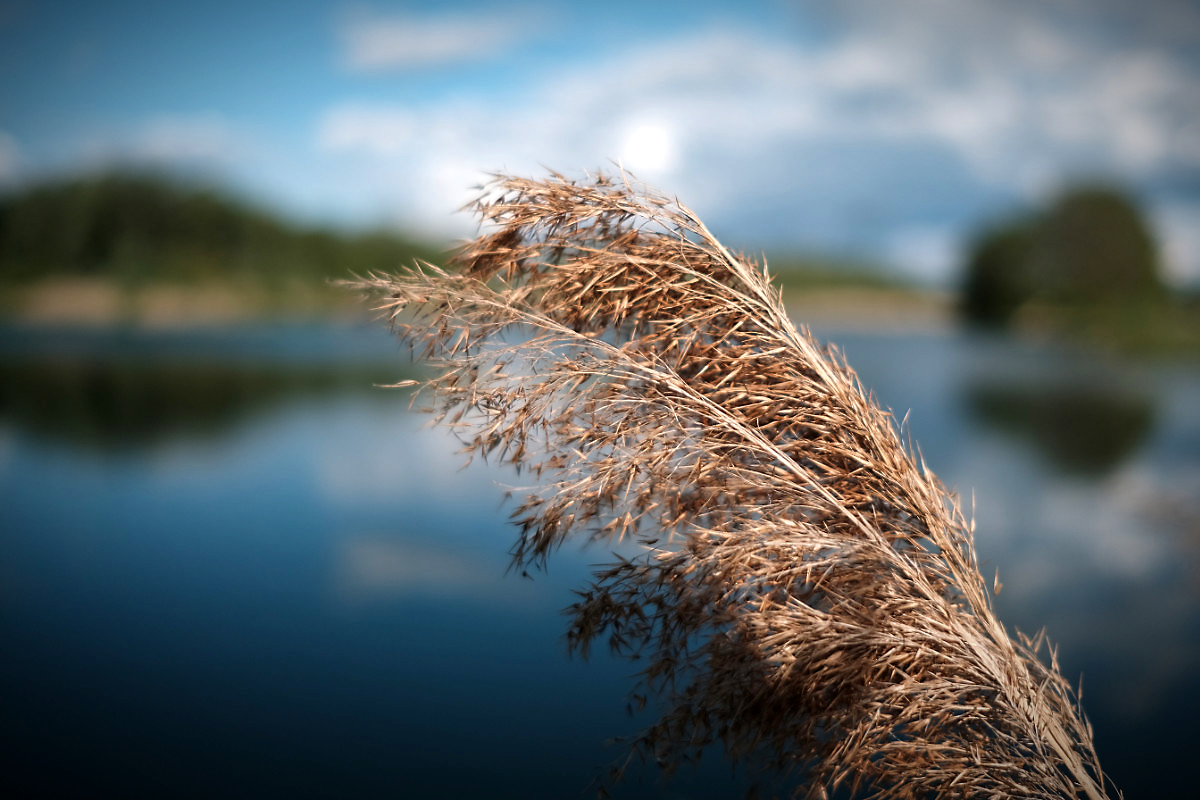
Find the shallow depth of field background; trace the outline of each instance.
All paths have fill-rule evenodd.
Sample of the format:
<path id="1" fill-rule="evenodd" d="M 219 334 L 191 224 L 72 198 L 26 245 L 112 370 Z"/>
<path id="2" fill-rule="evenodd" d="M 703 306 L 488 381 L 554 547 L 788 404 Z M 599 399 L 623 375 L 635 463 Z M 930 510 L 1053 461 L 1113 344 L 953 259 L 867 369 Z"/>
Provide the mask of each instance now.
<path id="1" fill-rule="evenodd" d="M 409 409 L 407 391 L 378 386 L 421 374 L 387 329 L 328 279 L 442 255 L 474 222 L 458 211 L 491 169 L 534 175 L 622 166 L 693 207 L 727 245 L 769 256 L 793 318 L 840 347 L 878 401 L 904 418 L 928 465 L 975 510 L 980 561 L 1004 583 L 995 603 L 1010 629 L 1047 630 L 1095 728 L 1100 760 L 1128 798 L 1182 795 L 1191 784 L 1200 653 L 1200 12 L 1193 2 L 848 2 L 608 4 L 576 10 L 551 4 L 213 3 L 196 6 L 0 2 L 0 625 L 6 796 L 581 797 L 645 717 L 625 712 L 634 664 L 596 653 L 589 662 L 566 657 L 564 609 L 610 549 L 569 545 L 533 581 L 508 573 L 505 488 L 521 478 L 479 462 L 463 470 L 457 441 Z M 989 235 L 1019 227 L 1065 254 L 1054 210 L 1082 186 L 1118 195 L 1148 233 L 1154 284 L 1142 294 L 1027 292 L 996 317 L 970 322 L 960 312 L 967 277 Z M 716 753 L 666 784 L 649 768 L 613 790 L 614 797 L 735 797 L 753 781 Z M 1043 274 L 1045 262 L 1017 256 L 1001 274 Z M 1077 242 L 1099 242 L 1113 226 L 1081 226 Z"/>

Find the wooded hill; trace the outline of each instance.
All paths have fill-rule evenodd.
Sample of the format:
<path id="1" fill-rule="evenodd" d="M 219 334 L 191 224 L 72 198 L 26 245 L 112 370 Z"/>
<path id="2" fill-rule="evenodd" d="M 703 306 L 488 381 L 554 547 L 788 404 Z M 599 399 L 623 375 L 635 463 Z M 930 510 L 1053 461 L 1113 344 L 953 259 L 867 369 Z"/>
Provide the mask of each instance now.
<path id="1" fill-rule="evenodd" d="M 290 222 L 262 210 L 228 192 L 160 174 L 114 173 L 40 183 L 0 197 L 0 283 L 11 285 L 58 277 L 108 278 L 123 284 L 226 282 L 269 284 L 317 282 L 375 271 L 392 271 L 416 258 L 439 259 L 440 247 L 388 230 L 351 232 Z"/>

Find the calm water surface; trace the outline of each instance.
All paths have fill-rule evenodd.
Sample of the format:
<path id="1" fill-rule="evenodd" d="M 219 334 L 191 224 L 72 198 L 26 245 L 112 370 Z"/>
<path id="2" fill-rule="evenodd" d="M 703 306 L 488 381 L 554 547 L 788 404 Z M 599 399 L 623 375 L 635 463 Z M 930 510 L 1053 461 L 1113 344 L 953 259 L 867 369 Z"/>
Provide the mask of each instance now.
<path id="1" fill-rule="evenodd" d="M 607 552 L 568 547 L 533 581 L 505 573 L 510 542 L 501 484 L 514 476 L 477 464 L 463 471 L 456 441 L 407 410 L 407 395 L 374 385 L 407 376 L 407 359 L 384 330 L 367 327 L 261 326 L 228 331 L 166 333 L 0 330 L 0 677 L 6 757 L 0 787 L 7 796 L 248 797 L 590 797 L 590 783 L 621 751 L 604 743 L 650 720 L 625 714 L 632 665 L 597 654 L 588 662 L 566 657 L 562 611 Z M 997 603 L 1005 623 L 1031 633 L 1046 625 L 1068 677 L 1083 676 L 1085 703 L 1102 761 L 1128 797 L 1181 796 L 1191 787 L 1200 666 L 1200 367 L 1129 363 L 955 334 L 834 335 L 864 383 L 906 422 L 932 470 L 976 505 L 980 559 L 1005 582 Z M 749 782 L 714 755 L 702 766 L 664 785 L 648 770 L 617 789 L 614 797 L 738 797 Z"/>

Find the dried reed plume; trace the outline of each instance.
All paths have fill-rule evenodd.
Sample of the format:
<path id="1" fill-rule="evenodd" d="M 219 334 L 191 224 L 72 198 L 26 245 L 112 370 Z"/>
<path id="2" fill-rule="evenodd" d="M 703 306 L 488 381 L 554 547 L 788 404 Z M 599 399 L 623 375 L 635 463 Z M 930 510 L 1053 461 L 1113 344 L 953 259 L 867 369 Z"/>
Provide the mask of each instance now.
<path id="1" fill-rule="evenodd" d="M 633 753 L 671 768 L 718 741 L 732 758 L 794 772 L 811 798 L 841 786 L 874 797 L 1105 797 L 1105 782 L 1087 724 L 1055 662 L 1038 659 L 1040 640 L 1012 640 L 995 615 L 977 563 L 970 524 L 940 482 L 904 445 L 889 415 L 874 404 L 840 356 L 791 324 L 763 266 L 725 249 L 688 208 L 619 176 L 575 182 L 556 174 L 543 182 L 499 176 L 472 206 L 489 231 L 461 249 L 446 271 L 427 263 L 397 276 L 374 276 L 355 285 L 376 297 L 400 335 L 439 370 L 429 382 L 437 421 L 462 430 L 471 450 L 543 476 L 513 516 L 521 532 L 513 551 L 516 566 L 539 565 L 567 537 L 636 537 L 645 547 L 601 572 L 571 612 L 570 647 L 583 652 L 600 636 L 620 653 L 644 659 L 636 699 L 655 698 L 665 711 L 633 742 Z"/>

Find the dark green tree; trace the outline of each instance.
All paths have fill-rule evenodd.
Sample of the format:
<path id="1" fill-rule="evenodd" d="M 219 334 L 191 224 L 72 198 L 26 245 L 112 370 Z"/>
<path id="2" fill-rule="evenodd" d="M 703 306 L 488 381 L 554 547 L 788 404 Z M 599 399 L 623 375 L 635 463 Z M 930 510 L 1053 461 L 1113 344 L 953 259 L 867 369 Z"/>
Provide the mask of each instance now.
<path id="1" fill-rule="evenodd" d="M 1157 249 L 1153 236 L 1133 198 L 1113 188 L 1093 185 L 1074 188 L 1061 195 L 1038 224 L 1032 261 L 1039 298 L 1049 302 L 1077 306 L 1123 304 L 1157 298 L 1163 290 L 1159 272 Z"/>
<path id="2" fill-rule="evenodd" d="M 1057 309 L 1081 311 L 1144 307 L 1161 299 L 1165 292 L 1160 276 L 1157 248 L 1152 233 L 1134 199 L 1118 189 L 1100 185 L 1081 185 L 1065 191 L 1045 210 L 1026 219 L 995 226 L 977 237 L 967 257 L 962 302 L 964 316 L 975 323 L 1005 325 L 1024 304 L 1034 302 Z"/>
<path id="3" fill-rule="evenodd" d="M 986 326 L 1000 326 L 1007 324 L 1018 308 L 1029 299 L 1033 290 L 1029 268 L 1033 237 L 1032 227 L 1027 222 L 1013 222 L 988 230 L 978 237 L 971 248 L 963 297 L 963 313 L 969 319 Z"/>

